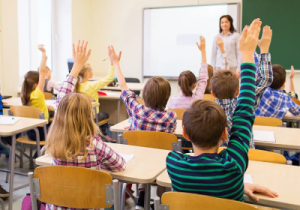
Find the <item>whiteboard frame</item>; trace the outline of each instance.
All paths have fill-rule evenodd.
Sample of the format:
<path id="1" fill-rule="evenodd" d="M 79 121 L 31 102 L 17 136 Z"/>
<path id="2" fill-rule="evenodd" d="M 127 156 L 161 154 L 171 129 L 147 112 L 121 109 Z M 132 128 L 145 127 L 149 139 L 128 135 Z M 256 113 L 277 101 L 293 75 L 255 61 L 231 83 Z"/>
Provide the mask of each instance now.
<path id="1" fill-rule="evenodd" d="M 238 2 L 234 3 L 227 3 L 213 4 L 193 5 L 179 6 L 161 7 L 147 7 L 143 8 L 142 17 L 142 25 L 143 23 L 142 32 L 142 78 L 151 78 L 155 76 L 145 76 L 144 71 L 144 32 L 145 28 L 144 19 L 144 14 L 145 10 L 152 9 L 164 9 L 175 8 L 194 7 L 206 6 L 225 5 L 237 5 L 238 9 L 237 15 L 238 17 L 238 21 L 237 26 L 238 26 L 236 30 L 239 34 L 241 31 L 241 27 L 242 29 L 241 23 L 242 25 L 241 8 L 241 3 Z M 164 78 L 171 81 L 177 81 L 178 79 L 178 77 L 162 77 Z"/>

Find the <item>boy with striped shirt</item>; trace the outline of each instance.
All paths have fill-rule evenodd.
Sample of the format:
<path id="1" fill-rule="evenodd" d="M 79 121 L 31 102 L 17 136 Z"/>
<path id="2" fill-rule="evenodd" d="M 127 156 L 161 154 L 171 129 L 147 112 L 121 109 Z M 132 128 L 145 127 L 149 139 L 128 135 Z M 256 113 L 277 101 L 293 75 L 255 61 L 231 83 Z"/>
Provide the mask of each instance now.
<path id="1" fill-rule="evenodd" d="M 183 134 L 186 139 L 192 142 L 195 155 L 191 156 L 173 151 L 167 156 L 167 170 L 172 182 L 172 186 L 175 191 L 195 193 L 241 201 L 244 201 L 244 188 L 243 177 L 248 165 L 248 153 L 254 119 L 253 109 L 255 102 L 255 70 L 254 57 L 253 53 L 257 45 L 258 37 L 260 31 L 261 21 L 257 19 L 252 22 L 251 27 L 245 27 L 239 42 L 239 46 L 244 62 L 241 66 L 241 88 L 235 111 L 233 117 L 233 122 L 231 135 L 228 147 L 218 154 L 218 149 L 221 143 L 227 139 L 227 118 L 222 108 L 217 104 L 213 102 L 203 100 L 195 101 L 191 106 L 184 114 L 183 119 Z"/>

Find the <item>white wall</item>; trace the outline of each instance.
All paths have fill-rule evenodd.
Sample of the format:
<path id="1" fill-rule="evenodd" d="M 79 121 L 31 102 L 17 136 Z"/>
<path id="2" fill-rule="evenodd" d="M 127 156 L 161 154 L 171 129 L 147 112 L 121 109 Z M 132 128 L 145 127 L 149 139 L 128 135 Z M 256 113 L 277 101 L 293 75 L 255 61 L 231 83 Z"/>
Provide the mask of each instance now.
<path id="1" fill-rule="evenodd" d="M 1 92 L 6 95 L 12 95 L 16 96 L 18 89 L 19 62 L 18 55 L 18 15 L 17 13 L 18 9 L 17 0 L 0 0 L 0 27 L 1 31 L 0 38 L 0 57 L 1 87 Z"/>

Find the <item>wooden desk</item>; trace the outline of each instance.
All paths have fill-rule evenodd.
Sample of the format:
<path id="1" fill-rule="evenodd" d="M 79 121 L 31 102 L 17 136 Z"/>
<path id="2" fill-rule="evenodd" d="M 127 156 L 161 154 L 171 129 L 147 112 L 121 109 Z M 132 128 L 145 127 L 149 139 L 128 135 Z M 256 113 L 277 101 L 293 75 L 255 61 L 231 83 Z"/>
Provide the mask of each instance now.
<path id="1" fill-rule="evenodd" d="M 251 174 L 254 184 L 258 184 L 262 186 L 266 187 L 278 193 L 279 197 L 275 198 L 271 198 L 263 195 L 256 194 L 260 199 L 258 203 L 259 204 L 281 208 L 296 209 L 300 209 L 300 199 L 298 198 L 300 193 L 300 181 L 299 177 L 300 171 L 300 167 L 287 165 L 277 164 L 255 161 L 249 161 L 249 165 L 246 173 Z M 166 170 L 162 174 L 158 176 L 156 180 L 157 184 L 166 187 L 171 188 L 171 181 Z M 256 203 L 247 196 L 244 196 L 246 201 Z"/>
<path id="2" fill-rule="evenodd" d="M 256 146 L 267 148 L 283 150 L 300 150 L 300 129 L 281 127 L 259 126 L 254 125 L 253 130 L 273 131 L 275 134 L 276 142 L 270 142 L 254 141 Z M 126 131 L 125 127 L 129 127 L 130 123 L 128 123 L 128 119 L 127 119 L 115 125 L 110 128 L 112 132 L 118 132 L 122 133 Z M 179 138 L 183 138 L 182 129 L 182 120 L 177 120 L 177 126 L 175 131 L 173 134 L 177 136 Z"/>
<path id="3" fill-rule="evenodd" d="M 126 83 L 129 89 L 135 91 L 142 91 L 144 87 L 144 83 Z M 107 86 L 101 89 L 102 90 L 116 90 L 121 91 L 121 89 L 119 85 L 114 87 L 109 87 Z"/>
<path id="4" fill-rule="evenodd" d="M 37 130 L 36 127 L 46 125 L 48 120 L 40 119 L 26 118 L 22 118 L 15 123 L 16 124 L 10 125 L 0 125 L 0 137 L 3 136 L 12 136 L 12 141 L 10 159 L 10 174 L 9 195 L 9 210 L 12 210 L 13 201 L 14 183 L 14 179 L 15 159 L 16 139 L 16 134 L 24 132 L 28 130 L 35 129 Z M 15 189 L 17 190 L 29 185 L 28 184 L 17 188 Z M 39 139 L 37 139 L 37 144 L 39 147 Z M 0 116 L 0 118 L 2 117 L 4 116 Z M 1 171 L 5 171 L 7 170 L 3 170 Z"/>
<path id="5" fill-rule="evenodd" d="M 117 172 L 105 171 L 111 174 L 112 178 L 127 182 L 140 183 L 146 183 L 145 194 L 145 201 L 147 197 L 150 204 L 150 183 L 156 180 L 157 176 L 163 172 L 166 168 L 166 163 L 165 161 L 167 156 L 170 151 L 166 150 L 155 149 L 142 147 L 133 146 L 117 144 L 107 143 L 112 149 L 119 153 L 128 154 L 134 154 L 134 158 L 127 163 L 125 171 L 121 172 Z M 43 156 L 36 159 L 36 164 L 43 166 L 48 166 L 52 164 L 52 158 L 48 156 Z"/>
<path id="6" fill-rule="evenodd" d="M 3 102 L 8 103 L 3 105 L 5 108 L 8 108 L 12 106 L 23 106 L 22 101 L 21 103 L 21 98 L 19 97 L 14 97 L 7 99 L 3 100 Z M 46 105 L 48 105 L 54 107 L 56 110 L 56 103 L 55 105 L 56 100 L 44 100 L 46 101 Z M 94 107 L 99 106 L 99 103 L 93 102 L 92 101 L 92 106 Z"/>

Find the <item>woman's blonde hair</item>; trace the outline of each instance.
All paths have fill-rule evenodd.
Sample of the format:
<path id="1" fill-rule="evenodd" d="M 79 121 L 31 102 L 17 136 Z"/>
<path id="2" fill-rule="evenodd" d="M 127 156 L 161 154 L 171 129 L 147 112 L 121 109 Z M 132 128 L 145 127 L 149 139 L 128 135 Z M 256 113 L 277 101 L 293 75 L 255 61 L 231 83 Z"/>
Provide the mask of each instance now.
<path id="1" fill-rule="evenodd" d="M 100 131 L 98 126 L 94 123 L 93 118 L 92 109 L 92 105 L 89 99 L 83 94 L 76 93 L 72 93 L 67 95 L 61 100 L 59 104 L 46 141 L 46 152 L 54 158 L 62 160 L 69 160 L 73 158 L 78 155 L 82 155 L 84 160 L 88 153 L 87 146 L 93 148 L 94 146 L 92 140 L 92 136 L 100 136 Z"/>
<path id="2" fill-rule="evenodd" d="M 88 63 L 84 65 L 78 75 L 78 80 L 75 86 L 75 91 L 73 92 L 78 92 L 79 87 L 80 83 L 80 82 L 83 78 L 86 72 L 91 71 L 91 65 Z"/>

